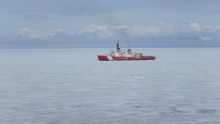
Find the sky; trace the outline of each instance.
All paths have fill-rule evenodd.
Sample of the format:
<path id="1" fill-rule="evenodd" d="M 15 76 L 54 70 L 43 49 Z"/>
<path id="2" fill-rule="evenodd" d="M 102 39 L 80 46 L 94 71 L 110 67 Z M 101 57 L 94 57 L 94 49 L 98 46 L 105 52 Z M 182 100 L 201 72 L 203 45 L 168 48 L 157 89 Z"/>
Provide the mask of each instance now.
<path id="1" fill-rule="evenodd" d="M 214 0 L 210 1 L 206 0 L 64 0 L 6 0 L 0 0 L 0 48 L 61 48 L 65 47 L 69 48 L 74 47 L 113 47 L 118 40 L 120 40 L 123 47 L 220 47 L 220 0 Z"/>

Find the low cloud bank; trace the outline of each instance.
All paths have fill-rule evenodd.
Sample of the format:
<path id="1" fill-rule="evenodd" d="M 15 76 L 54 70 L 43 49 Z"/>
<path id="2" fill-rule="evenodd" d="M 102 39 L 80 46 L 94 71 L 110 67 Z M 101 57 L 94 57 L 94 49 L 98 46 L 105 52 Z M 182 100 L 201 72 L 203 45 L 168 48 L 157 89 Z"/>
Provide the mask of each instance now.
<path id="1" fill-rule="evenodd" d="M 46 48 L 81 47 L 112 47 L 119 39 L 124 47 L 189 47 L 220 47 L 220 26 L 207 26 L 194 22 L 183 21 L 185 22 L 181 22 L 170 24 L 165 24 L 161 22 L 155 22 L 147 24 L 141 25 L 136 24 L 122 25 L 91 25 L 87 27 L 80 31 L 77 31 L 64 29 L 44 30 L 35 30 L 25 27 L 19 30 L 17 34 L 11 35 L 1 35 L 0 40 L 1 44 L 0 47 L 3 48 Z"/>

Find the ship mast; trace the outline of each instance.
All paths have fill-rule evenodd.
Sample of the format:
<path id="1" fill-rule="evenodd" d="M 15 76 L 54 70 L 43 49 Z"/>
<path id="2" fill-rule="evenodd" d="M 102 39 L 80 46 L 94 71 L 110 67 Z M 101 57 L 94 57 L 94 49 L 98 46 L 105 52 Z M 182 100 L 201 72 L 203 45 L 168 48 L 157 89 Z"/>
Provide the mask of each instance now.
<path id="1" fill-rule="evenodd" d="M 118 39 L 117 48 L 117 49 L 121 49 L 119 47 L 119 43 L 120 41 Z"/>

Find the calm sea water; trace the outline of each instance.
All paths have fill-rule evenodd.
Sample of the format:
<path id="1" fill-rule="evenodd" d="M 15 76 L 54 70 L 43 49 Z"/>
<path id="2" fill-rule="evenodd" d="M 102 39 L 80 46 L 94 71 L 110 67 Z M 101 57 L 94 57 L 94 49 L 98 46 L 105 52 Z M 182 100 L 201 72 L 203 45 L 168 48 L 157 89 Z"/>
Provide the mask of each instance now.
<path id="1" fill-rule="evenodd" d="M 161 49 L 153 48 L 151 49 L 131 49 L 135 52 L 141 52 L 145 55 L 155 55 L 157 58 L 153 61 L 117 61 L 105 62 L 97 60 L 97 54 L 108 54 L 111 49 L 41 49 L 20 49 L 0 50 L 0 124 L 102 124 L 132 124 L 136 123 L 141 124 L 220 124 L 220 117 L 220 48 L 165 48 Z"/>

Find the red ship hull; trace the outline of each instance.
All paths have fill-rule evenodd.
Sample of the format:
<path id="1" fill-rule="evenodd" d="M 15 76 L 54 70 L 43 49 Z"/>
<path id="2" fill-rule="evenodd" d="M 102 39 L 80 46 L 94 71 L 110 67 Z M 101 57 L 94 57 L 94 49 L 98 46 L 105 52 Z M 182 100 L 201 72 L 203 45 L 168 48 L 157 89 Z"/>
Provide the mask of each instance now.
<path id="1" fill-rule="evenodd" d="M 112 60 L 109 60 L 108 56 L 106 55 L 98 55 L 98 59 L 101 61 L 117 61 L 132 60 L 155 60 L 156 57 L 154 56 L 143 56 L 139 58 L 131 57 L 119 57 L 111 56 Z"/>

